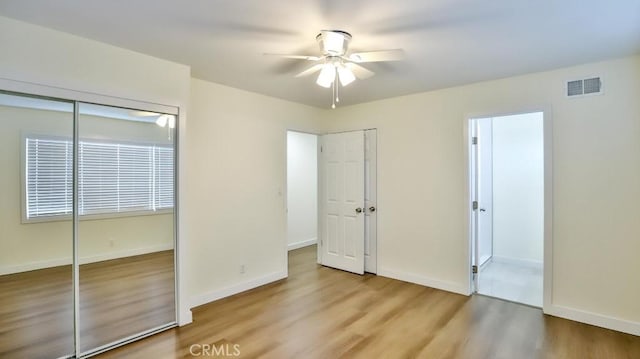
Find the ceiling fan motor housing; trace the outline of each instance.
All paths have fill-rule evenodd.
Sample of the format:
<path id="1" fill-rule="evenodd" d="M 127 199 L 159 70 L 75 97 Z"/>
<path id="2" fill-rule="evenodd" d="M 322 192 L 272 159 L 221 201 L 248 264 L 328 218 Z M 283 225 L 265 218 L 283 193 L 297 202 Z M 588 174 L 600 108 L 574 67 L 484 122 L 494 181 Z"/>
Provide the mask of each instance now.
<path id="1" fill-rule="evenodd" d="M 315 37 L 324 55 L 329 56 L 341 56 L 345 55 L 352 37 L 348 32 L 340 30 L 321 30 L 319 34 Z"/>

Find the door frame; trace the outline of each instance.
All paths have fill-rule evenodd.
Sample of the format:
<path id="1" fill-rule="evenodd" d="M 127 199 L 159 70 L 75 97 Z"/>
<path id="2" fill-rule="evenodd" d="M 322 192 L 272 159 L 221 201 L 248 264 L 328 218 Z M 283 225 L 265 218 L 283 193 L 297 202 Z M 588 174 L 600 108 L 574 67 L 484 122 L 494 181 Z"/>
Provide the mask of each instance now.
<path id="1" fill-rule="evenodd" d="M 289 155 L 288 140 L 288 132 L 294 132 L 303 134 L 314 135 L 317 137 L 317 169 L 319 174 L 320 166 L 319 162 L 320 158 L 319 152 L 320 148 L 320 137 L 324 134 L 322 131 L 304 130 L 292 127 L 286 127 L 284 133 L 284 145 L 285 149 L 284 154 L 284 178 L 282 196 L 283 200 L 284 220 L 283 258 L 286 277 L 290 276 L 288 271 L 289 267 L 288 254 L 289 250 L 288 241 L 288 224 L 289 220 L 288 209 L 288 159 Z M 318 228 L 318 234 L 315 241 L 317 241 L 319 237 L 319 226 Z M 319 206 L 319 198 L 318 200 L 318 208 Z"/>
<path id="2" fill-rule="evenodd" d="M 479 171 L 484 158 L 481 155 L 482 148 L 478 147 L 474 148 L 473 146 L 480 146 L 481 143 L 474 145 L 470 142 L 470 162 L 469 166 L 470 196 L 471 204 L 475 198 L 478 202 L 478 210 L 472 211 L 472 220 L 470 224 L 472 236 L 471 245 L 471 266 L 475 265 L 479 272 L 488 260 L 481 263 L 480 246 L 480 219 L 482 207 L 486 207 L 486 202 L 480 206 L 480 202 L 484 202 L 480 197 L 481 174 Z M 480 119 L 490 119 L 486 117 L 473 117 L 468 120 L 470 141 L 472 137 L 481 137 Z M 472 274 L 472 287 L 471 292 L 475 294 L 478 290 L 478 276 Z M 491 227 L 491 254 L 489 259 L 493 258 L 493 224 Z M 492 222 L 493 220 L 493 199 L 492 197 L 490 212 Z M 493 176 L 491 176 L 491 187 L 493 184 Z M 490 153 L 493 158 L 493 151 L 491 147 Z M 493 197 L 493 191 L 491 191 L 491 196 Z M 491 120 L 491 128 L 493 124 Z M 490 144 L 492 143 L 492 138 Z"/>
<path id="3" fill-rule="evenodd" d="M 475 236 L 474 219 L 476 213 L 472 208 L 472 188 L 474 182 L 471 169 L 472 163 L 471 159 L 474 154 L 471 142 L 471 128 L 470 124 L 472 119 L 508 116 L 537 112 L 541 112 L 543 116 L 543 131 L 544 205 L 543 224 L 544 228 L 543 251 L 543 305 L 542 309 L 544 313 L 549 313 L 552 303 L 553 274 L 553 173 L 552 153 L 553 149 L 553 133 L 552 110 L 550 105 L 543 105 L 503 110 L 491 111 L 466 114 L 463 118 L 463 141 L 465 157 L 465 172 L 464 207 L 467 218 L 466 224 L 468 237 L 466 270 L 468 270 L 468 296 L 475 293 L 473 274 L 471 269 L 473 264 L 473 252 Z"/>
<path id="4" fill-rule="evenodd" d="M 375 219 L 375 232 L 372 241 L 371 233 L 369 233 L 370 256 L 367 256 L 365 247 L 365 273 L 377 274 L 378 270 L 378 255 L 377 257 L 378 249 L 378 229 L 378 169 L 378 153 L 377 149 L 378 145 L 378 128 L 363 130 L 365 134 L 365 245 L 367 238 L 366 231 L 372 229 L 366 227 L 367 219 L 368 217 L 370 222 L 373 215 Z M 374 189 L 374 198 L 373 203 L 375 214 L 367 211 L 372 204 L 366 196 L 367 186 Z M 368 142 L 371 147 L 371 143 L 367 137 L 370 132 L 375 133 L 374 151 L 367 151 L 366 147 Z M 368 169 L 369 179 L 367 182 L 367 166 L 373 167 Z M 368 154 L 372 154 L 374 155 L 368 158 Z M 366 259 L 369 258 L 369 263 Z"/>
<path id="5" fill-rule="evenodd" d="M 288 168 L 287 164 L 288 158 L 288 132 L 294 132 L 318 136 L 317 149 L 317 160 L 318 174 L 321 174 L 321 154 L 320 150 L 321 144 L 320 137 L 324 135 L 358 131 L 376 130 L 376 201 L 376 240 L 375 244 L 376 248 L 376 274 L 378 271 L 378 258 L 380 238 L 380 214 L 379 205 L 380 201 L 379 182 L 379 171 L 377 170 L 380 166 L 380 159 L 378 155 L 380 146 L 380 129 L 376 128 L 355 129 L 349 130 L 331 132 L 310 130 L 306 130 L 294 127 L 286 127 L 284 131 L 284 144 L 285 148 L 284 155 L 285 162 L 284 169 L 283 192 L 284 225 L 285 231 L 285 235 L 283 241 L 283 260 L 287 278 L 289 274 L 288 269 L 288 239 L 287 235 L 289 215 L 288 214 Z M 318 181 L 318 241 L 321 235 L 320 221 L 321 209 L 321 203 L 320 198 L 321 194 L 320 181 Z M 319 245 L 317 248 L 317 263 L 322 265 L 322 252 Z"/>

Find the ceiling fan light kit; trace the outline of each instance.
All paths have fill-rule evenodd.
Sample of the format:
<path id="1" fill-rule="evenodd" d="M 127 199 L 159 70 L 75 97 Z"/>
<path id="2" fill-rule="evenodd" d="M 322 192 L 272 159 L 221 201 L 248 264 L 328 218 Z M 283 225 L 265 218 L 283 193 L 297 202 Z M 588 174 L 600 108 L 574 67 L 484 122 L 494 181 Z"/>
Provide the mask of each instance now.
<path id="1" fill-rule="evenodd" d="M 159 115 L 155 122 L 158 126 L 167 128 L 167 134 L 168 140 L 171 140 L 171 132 L 173 128 L 174 130 L 176 123 L 176 118 L 172 115 L 163 114 Z"/>
<path id="2" fill-rule="evenodd" d="M 355 81 L 355 76 L 351 70 L 346 67 L 343 63 L 340 63 L 337 68 L 339 80 L 343 87 L 348 85 L 352 82 Z"/>
<path id="3" fill-rule="evenodd" d="M 171 129 L 175 128 L 175 116 L 171 115 L 164 114 L 160 115 L 159 115 L 155 122 L 158 126 L 162 127 L 166 127 L 168 125 Z"/>
<path id="4" fill-rule="evenodd" d="M 322 68 L 316 82 L 319 86 L 323 87 L 328 88 L 333 84 L 336 74 L 336 70 L 334 66 L 330 64 L 325 63 Z"/>
<path id="5" fill-rule="evenodd" d="M 297 59 L 309 61 L 323 61 L 323 63 L 316 64 L 296 75 L 296 77 L 308 76 L 320 71 L 315 84 L 325 88 L 332 88 L 333 92 L 332 101 L 332 109 L 335 105 L 339 100 L 338 92 L 339 88 L 338 82 L 344 87 L 358 79 L 367 79 L 375 74 L 358 63 L 386 61 L 396 61 L 404 59 L 404 52 L 400 49 L 353 53 L 347 56 L 348 47 L 352 39 L 351 34 L 345 31 L 339 30 L 321 30 L 316 38 L 323 56 L 297 55 L 285 55 L 275 54 L 279 56 L 292 59 Z"/>

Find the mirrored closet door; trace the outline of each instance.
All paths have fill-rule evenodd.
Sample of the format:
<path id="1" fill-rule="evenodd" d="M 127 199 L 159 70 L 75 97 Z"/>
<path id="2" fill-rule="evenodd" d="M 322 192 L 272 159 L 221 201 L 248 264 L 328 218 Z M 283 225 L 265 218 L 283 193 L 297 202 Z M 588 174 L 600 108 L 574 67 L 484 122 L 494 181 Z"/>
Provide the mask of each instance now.
<path id="1" fill-rule="evenodd" d="M 74 306 L 72 262 L 73 255 L 72 196 L 72 173 L 73 103 L 36 97 L 24 96 L 0 92 L 0 163 L 2 167 L 0 176 L 0 358 L 57 358 L 74 354 Z"/>
<path id="2" fill-rule="evenodd" d="M 0 91 L 1 159 L 0 184 L 2 191 L 0 206 L 0 357 L 37 358 L 81 357 L 102 351 L 176 325 L 175 224 L 175 139 L 176 115 L 32 96 Z"/>
<path id="3" fill-rule="evenodd" d="M 175 118 L 170 115 L 91 104 L 80 103 L 78 126 L 78 211 L 79 215 L 78 230 L 80 323 L 79 340 L 81 353 L 108 345 L 144 332 L 175 322 L 174 233 L 174 136 Z"/>

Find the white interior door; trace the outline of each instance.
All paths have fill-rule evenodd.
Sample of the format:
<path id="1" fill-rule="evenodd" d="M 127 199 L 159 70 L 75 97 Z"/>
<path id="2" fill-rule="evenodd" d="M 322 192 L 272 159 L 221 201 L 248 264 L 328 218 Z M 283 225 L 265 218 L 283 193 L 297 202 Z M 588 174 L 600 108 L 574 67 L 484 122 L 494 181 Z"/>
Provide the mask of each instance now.
<path id="1" fill-rule="evenodd" d="M 364 139 L 364 131 L 355 131 L 342 133 L 325 135 L 321 137 L 321 162 L 319 190 L 320 196 L 320 219 L 319 224 L 321 264 L 332 267 L 360 274 L 364 273 L 364 244 L 365 217 L 364 206 L 365 202 Z"/>
<path id="2" fill-rule="evenodd" d="M 377 130 L 365 130 L 365 249 L 364 251 L 365 271 L 371 273 L 377 273 Z"/>
<path id="3" fill-rule="evenodd" d="M 483 118 L 477 120 L 478 127 L 477 132 L 478 169 L 477 173 L 478 177 L 478 260 L 478 265 L 481 266 L 492 257 L 493 253 L 493 182 L 492 129 L 492 118 Z"/>

